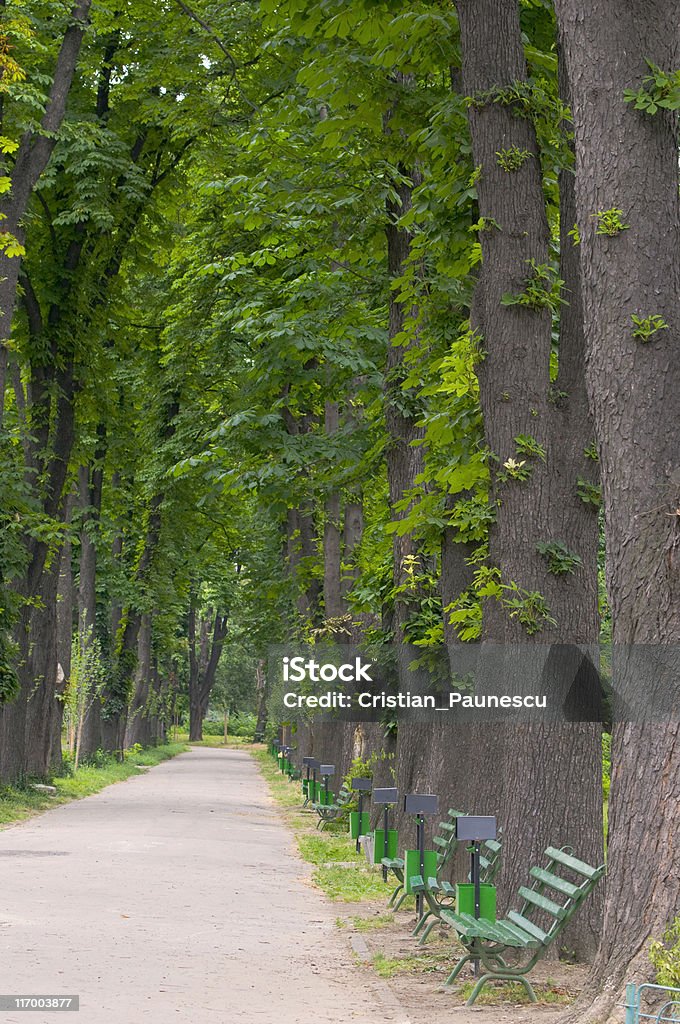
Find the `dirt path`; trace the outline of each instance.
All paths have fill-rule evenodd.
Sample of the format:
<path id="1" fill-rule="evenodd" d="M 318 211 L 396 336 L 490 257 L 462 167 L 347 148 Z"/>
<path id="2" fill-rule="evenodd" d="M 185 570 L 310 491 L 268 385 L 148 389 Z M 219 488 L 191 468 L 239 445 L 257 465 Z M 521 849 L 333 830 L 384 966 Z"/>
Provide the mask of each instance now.
<path id="1" fill-rule="evenodd" d="M 385 984 L 364 976 L 358 996 L 353 983 L 357 973 L 348 945 L 336 929 L 334 908 L 310 886 L 308 869 L 296 856 L 255 765 L 247 753 L 199 748 L 87 799 L 60 808 L 0 833 L 0 994 L 79 994 L 80 1013 L 65 1017 L 81 1024 L 185 1024 L 272 1022 L 279 1024 L 353 1024 L 408 1023 Z M 55 1022 L 55 1013 L 0 1011 L 0 1022 Z"/>

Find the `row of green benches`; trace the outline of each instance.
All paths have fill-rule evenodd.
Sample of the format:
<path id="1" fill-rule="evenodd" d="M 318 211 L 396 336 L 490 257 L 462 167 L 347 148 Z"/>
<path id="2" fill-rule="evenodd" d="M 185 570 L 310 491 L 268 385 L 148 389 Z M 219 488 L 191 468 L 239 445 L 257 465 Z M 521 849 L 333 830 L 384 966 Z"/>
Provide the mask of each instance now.
<path id="1" fill-rule="evenodd" d="M 418 875 L 410 877 L 411 893 L 423 895 L 428 908 L 416 925 L 413 934 L 417 935 L 424 929 L 420 939 L 422 945 L 437 924 L 452 927 L 466 951 L 446 980 L 445 987 L 451 987 L 467 962 L 481 961 L 484 969 L 466 1004 L 472 1006 L 485 985 L 492 980 L 522 983 L 532 1003 L 537 1001 L 534 990 L 527 976 L 556 940 L 605 872 L 605 864 L 595 867 L 574 856 L 571 847 L 548 847 L 545 852 L 546 864 L 530 868 L 529 883 L 518 889 L 519 911 L 510 910 L 506 918 L 492 921 L 469 914 L 455 912 L 456 887 L 443 878 L 443 872 L 458 848 L 455 832 L 455 819 L 460 812 L 449 810 L 447 820 L 441 821 L 434 842 L 438 849 L 436 874 L 425 879 Z M 500 869 L 502 849 L 501 832 L 498 839 L 483 842 L 480 861 L 482 885 L 491 883 Z M 384 859 L 383 864 L 394 872 L 400 883 L 388 902 L 396 911 L 404 898 L 404 861 L 400 859 Z M 510 965 L 504 957 L 509 950 L 528 954 L 522 963 Z"/>
<path id="2" fill-rule="evenodd" d="M 456 888 L 443 876 L 459 846 L 456 836 L 455 820 L 462 812 L 450 808 L 432 840 L 436 853 L 436 872 L 431 876 L 411 875 L 407 882 L 404 876 L 405 864 L 403 858 L 382 858 L 382 865 L 394 874 L 398 883 L 388 901 L 388 906 L 397 911 L 409 893 L 422 896 L 427 907 L 412 933 L 424 944 L 436 925 L 451 927 L 466 951 L 445 981 L 445 987 L 452 986 L 466 963 L 480 961 L 485 972 L 479 977 L 467 1002 L 471 1006 L 489 981 L 517 982 L 523 985 L 531 1001 L 536 1002 L 535 992 L 527 976 L 557 939 L 604 874 L 605 864 L 594 867 L 574 856 L 571 847 L 558 848 L 551 846 L 545 850 L 545 865 L 532 867 L 529 873 L 529 884 L 518 889 L 518 911 L 510 910 L 506 918 L 494 921 L 455 911 Z M 352 790 L 343 785 L 332 804 L 314 803 L 314 809 L 319 817 L 318 828 L 331 821 L 337 821 L 347 814 L 353 795 Z M 483 842 L 480 861 L 482 885 L 492 883 L 501 866 L 502 837 L 499 831 L 499 839 Z M 522 962 L 510 965 L 505 957 L 508 952 L 526 954 Z"/>

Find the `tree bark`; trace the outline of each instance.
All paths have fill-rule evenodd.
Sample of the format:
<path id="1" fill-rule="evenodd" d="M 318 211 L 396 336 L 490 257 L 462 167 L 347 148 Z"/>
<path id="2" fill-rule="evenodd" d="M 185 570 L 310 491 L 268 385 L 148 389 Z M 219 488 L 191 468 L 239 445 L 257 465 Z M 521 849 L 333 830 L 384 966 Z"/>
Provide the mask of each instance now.
<path id="1" fill-rule="evenodd" d="M 324 616 L 326 620 L 341 618 L 346 609 L 341 586 L 342 539 L 340 524 L 341 514 L 341 505 L 340 492 L 336 489 L 332 489 L 327 496 L 324 509 L 325 515 L 323 552 L 324 558 Z M 325 402 L 325 429 L 327 436 L 331 437 L 339 428 L 339 408 L 337 402 Z"/>
<path id="2" fill-rule="evenodd" d="M 676 832 L 680 771 L 680 730 L 675 712 L 644 722 L 644 702 L 666 699 L 677 707 L 677 646 L 680 639 L 680 435 L 676 410 L 680 384 L 678 309 L 680 305 L 680 212 L 678 206 L 677 116 L 660 108 L 653 116 L 624 102 L 624 89 L 640 89 L 650 60 L 667 72 L 677 68 L 680 56 L 676 5 L 666 0 L 619 5 L 610 0 L 593 0 L 586 11 L 575 0 L 556 0 L 556 8 L 572 93 L 576 151 L 576 191 L 587 352 L 587 381 L 599 448 L 607 549 L 606 581 L 612 617 L 614 686 L 629 709 L 614 722 L 608 872 L 602 942 L 584 997 L 565 1018 L 583 1024 L 608 1019 L 620 997 L 623 981 L 649 979 L 648 938 L 660 936 L 677 913 L 680 899 L 680 849 L 668 839 Z M 660 316 L 667 325 L 645 341 L 635 337 L 633 317 Z M 604 234 L 598 211 L 618 210 L 622 228 Z"/>
<path id="3" fill-rule="evenodd" d="M 228 623 L 228 616 L 217 612 L 201 622 L 201 644 L 197 646 L 197 628 L 198 620 L 195 595 L 191 600 L 188 620 L 190 665 L 189 679 L 190 741 L 199 741 L 203 739 L 202 728 L 209 704 L 210 697 L 227 633 Z M 210 624 L 212 627 L 211 632 L 207 631 Z"/>
<path id="4" fill-rule="evenodd" d="M 572 304 L 561 322 L 560 370 L 573 389 L 556 409 L 550 387 L 551 311 L 547 305 L 505 304 L 504 296 L 524 294 L 535 268 L 549 266 L 549 234 L 538 146 L 532 121 L 496 98 L 498 91 L 528 80 L 517 0 L 458 0 L 465 94 L 475 98 L 468 109 L 474 161 L 479 170 L 478 189 L 479 214 L 488 224 L 480 233 L 483 257 L 474 310 L 486 354 L 478 369 L 486 444 L 493 456 L 491 494 L 496 517 L 489 536 L 489 565 L 499 568 L 502 585 L 517 584 L 521 601 L 538 592 L 548 609 L 527 624 L 510 615 L 499 599 L 486 600 L 484 611 L 485 658 L 489 653 L 487 685 L 497 693 L 512 671 L 518 672 L 530 692 L 547 692 L 553 698 L 568 690 L 574 677 L 586 677 L 584 703 L 597 688 L 597 672 L 584 670 L 577 645 L 594 644 L 598 635 L 596 574 L 597 520 L 578 497 L 578 477 L 583 474 L 583 447 L 590 441 L 587 406 L 581 375 L 583 345 L 577 274 L 568 263 Z M 602 861 L 602 812 L 600 735 L 597 722 L 551 723 L 540 721 L 488 728 L 485 743 L 478 746 L 472 777 L 488 774 L 489 763 L 495 764 L 497 815 L 508 837 L 498 884 L 501 906 L 515 903 L 518 886 L 526 882 L 528 866 L 539 862 L 546 846 L 573 843 L 582 859 L 598 863 Z M 569 948 L 583 959 L 595 952 L 598 930 L 597 902 L 593 900 L 586 914 L 576 919 L 568 937 Z M 577 561 L 564 576 L 553 573 L 541 546 L 562 543 Z M 502 166 L 499 154 L 513 146 L 526 158 L 512 171 Z M 543 448 L 544 456 L 525 454 L 517 439 L 529 437 Z M 514 477 L 509 459 L 528 467 L 528 479 Z M 574 717 L 585 717 L 580 706 Z"/>
<path id="5" fill-rule="evenodd" d="M 80 645 L 84 648 L 91 644 L 96 635 L 97 536 L 98 536 L 103 484 L 103 471 L 102 462 L 104 455 L 105 433 L 101 425 L 98 431 L 98 445 L 93 464 L 80 466 L 78 476 L 81 511 L 81 521 L 78 607 L 78 632 Z M 88 707 L 81 736 L 80 751 L 82 759 L 94 754 L 102 745 L 101 712 L 101 700 L 98 696 Z"/>
<path id="6" fill-rule="evenodd" d="M 403 506 L 404 501 L 415 488 L 425 468 L 423 446 L 415 443 L 424 439 L 424 429 L 417 424 L 418 408 L 415 392 L 407 394 L 403 386 L 406 373 L 405 356 L 419 344 L 419 309 L 400 302 L 396 281 L 404 275 L 411 260 L 411 233 L 397 222 L 412 208 L 412 191 L 422 181 L 418 171 L 401 168 L 404 177 L 392 186 L 397 197 L 388 201 L 386 232 L 388 272 L 391 286 L 389 303 L 388 338 L 384 394 L 385 421 L 388 437 L 386 458 L 391 520 L 397 523 L 408 515 L 412 505 Z M 391 623 L 396 651 L 397 678 L 400 691 L 417 691 L 420 682 L 428 683 L 411 670 L 417 652 L 408 638 L 408 621 L 420 604 L 420 585 L 413 582 L 425 568 L 421 550 L 412 533 L 395 531 L 393 535 L 393 562 L 392 579 L 394 594 Z M 397 785 L 401 794 L 412 791 L 419 772 L 430 726 L 407 717 L 398 723 L 396 742 Z M 413 85 L 412 76 L 398 74 L 393 77 L 398 90 L 409 91 Z M 395 828 L 412 826 L 398 806 L 395 810 Z M 385 120 L 385 131 L 390 132 L 390 122 L 400 97 L 398 92 L 393 109 Z"/>
<path id="7" fill-rule="evenodd" d="M 71 10 L 70 23 L 65 32 L 55 68 L 51 90 L 42 120 L 40 135 L 28 130 L 22 138 L 11 175 L 11 189 L 0 206 L 0 211 L 3 215 L 3 230 L 12 234 L 23 243 L 24 235 L 21 223 L 36 185 L 46 167 L 57 141 L 58 133 L 66 112 L 66 105 L 90 12 L 91 0 L 78 0 Z M 0 429 L 4 419 L 4 401 L 8 360 L 8 344 L 16 303 L 17 289 L 21 267 L 21 257 L 7 257 L 3 251 L 0 255 Z"/>
<path id="8" fill-rule="evenodd" d="M 258 696 L 257 715 L 257 719 L 254 737 L 254 742 L 263 742 L 264 740 L 267 723 L 268 714 L 267 709 L 267 700 L 268 696 L 267 689 L 266 663 L 264 659 L 259 659 L 256 666 L 256 687 Z"/>
<path id="9" fill-rule="evenodd" d="M 147 613 L 142 615 L 138 637 L 137 656 L 137 668 L 135 674 L 135 688 L 130 707 L 130 712 L 128 716 L 125 740 L 125 747 L 128 748 L 136 744 L 147 747 L 151 742 L 151 724 L 149 714 L 149 699 L 151 691 L 151 678 L 152 656 L 151 644 L 152 638 L 152 616 Z"/>

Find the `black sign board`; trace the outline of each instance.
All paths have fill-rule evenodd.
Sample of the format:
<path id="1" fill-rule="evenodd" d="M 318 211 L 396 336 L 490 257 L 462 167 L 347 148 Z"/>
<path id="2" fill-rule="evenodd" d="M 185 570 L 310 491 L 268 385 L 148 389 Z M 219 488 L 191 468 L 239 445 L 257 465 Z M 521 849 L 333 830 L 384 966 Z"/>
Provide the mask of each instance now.
<path id="1" fill-rule="evenodd" d="M 311 767 L 314 765 L 315 759 L 310 756 L 306 756 L 301 759 L 303 760 L 302 761 L 303 765 Z"/>
<path id="2" fill-rule="evenodd" d="M 395 788 L 377 788 L 373 790 L 372 798 L 374 804 L 396 804 L 398 801 L 398 790 Z"/>
<path id="3" fill-rule="evenodd" d="M 438 812 L 438 795 L 433 795 L 408 794 L 404 798 L 404 809 L 405 813 L 421 815 L 436 815 Z"/>
<path id="4" fill-rule="evenodd" d="M 333 776 L 335 773 L 335 765 L 324 764 L 320 764 L 318 769 L 321 776 Z"/>
<path id="5" fill-rule="evenodd" d="M 364 791 L 370 791 L 372 787 L 372 780 L 367 778 L 353 778 L 351 781 L 351 787 L 353 790 Z"/>
<path id="6" fill-rule="evenodd" d="M 497 834 L 496 816 L 465 816 L 459 816 L 455 819 L 456 829 L 456 836 L 457 840 L 480 841 L 495 839 Z"/>

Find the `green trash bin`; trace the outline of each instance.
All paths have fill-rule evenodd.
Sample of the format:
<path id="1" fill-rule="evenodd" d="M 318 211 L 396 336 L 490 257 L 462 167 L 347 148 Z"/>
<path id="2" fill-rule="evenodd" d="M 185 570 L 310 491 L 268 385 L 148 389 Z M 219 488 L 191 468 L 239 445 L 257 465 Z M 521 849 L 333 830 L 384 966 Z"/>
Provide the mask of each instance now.
<path id="1" fill-rule="evenodd" d="M 394 860 L 397 856 L 398 850 L 398 831 L 393 829 L 388 830 L 387 843 L 387 853 L 383 853 L 384 847 L 384 829 L 374 829 L 374 864 L 380 865 L 384 856 Z"/>
<path id="2" fill-rule="evenodd" d="M 406 850 L 404 856 L 404 892 L 411 895 L 410 879 L 412 876 L 421 875 L 420 854 L 420 850 Z M 424 878 L 432 877 L 436 875 L 437 863 L 437 851 L 427 850 L 424 853 Z"/>
<path id="3" fill-rule="evenodd" d="M 456 888 L 456 914 L 465 913 L 471 916 L 475 916 L 475 896 L 473 883 L 457 883 Z M 496 921 L 496 887 L 490 884 L 482 883 L 480 887 L 480 917 L 491 922 Z"/>
<path id="4" fill-rule="evenodd" d="M 356 840 L 361 836 L 365 835 L 370 831 L 369 812 L 362 812 L 361 817 L 361 828 L 359 829 L 359 811 L 351 811 L 349 817 L 349 829 L 351 839 Z"/>

